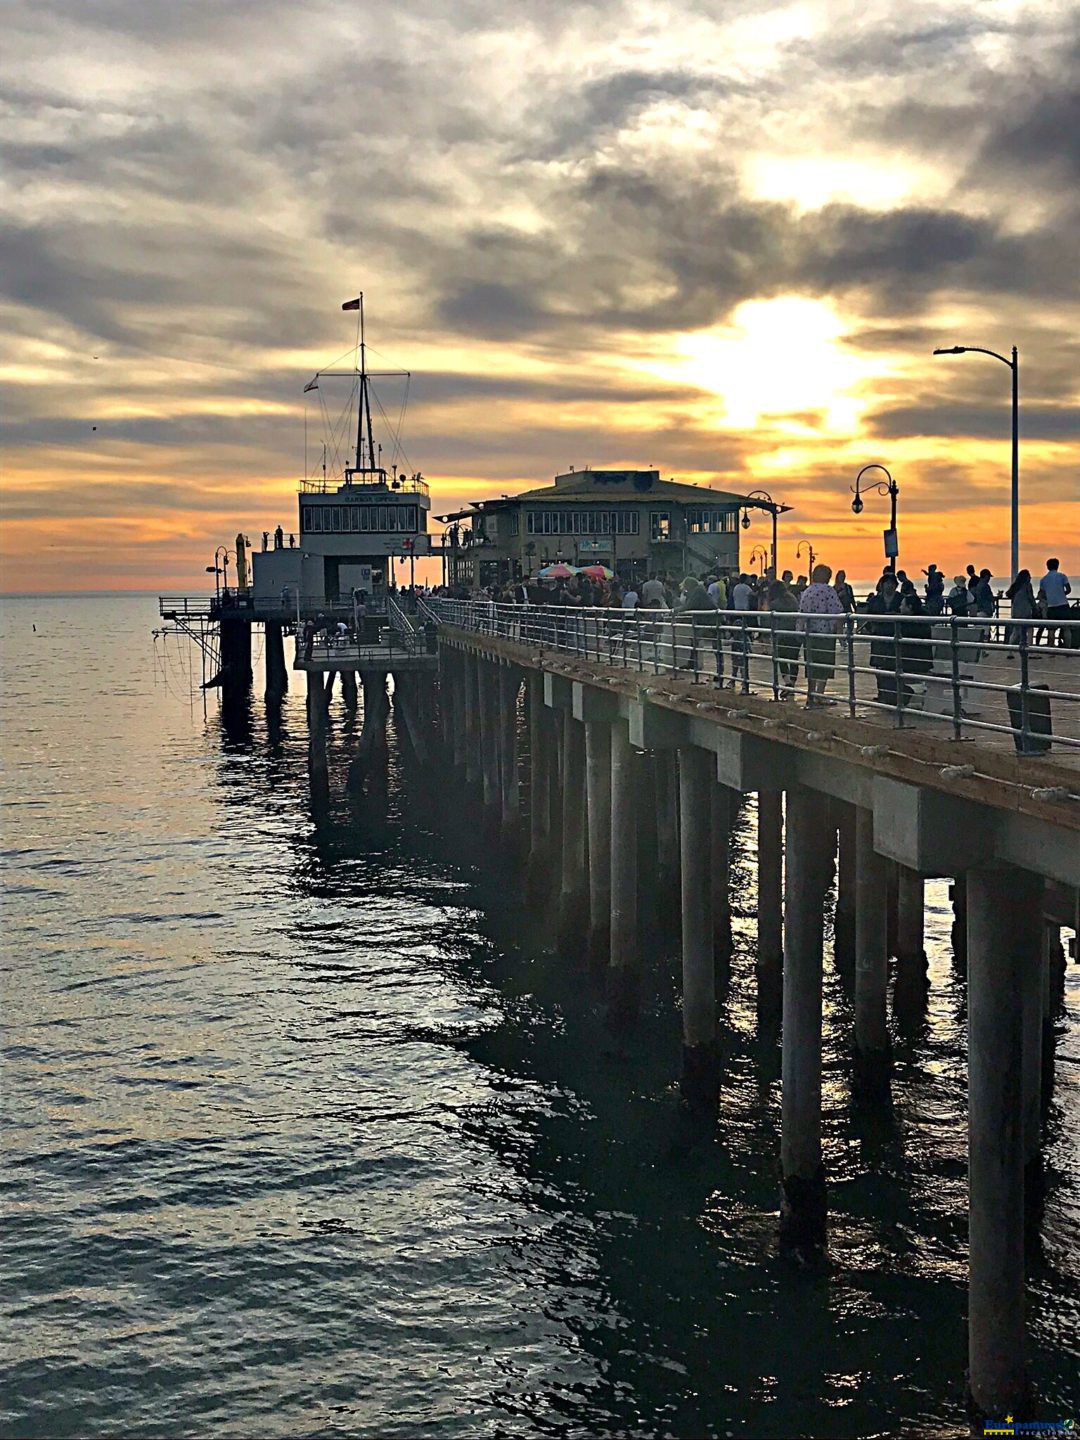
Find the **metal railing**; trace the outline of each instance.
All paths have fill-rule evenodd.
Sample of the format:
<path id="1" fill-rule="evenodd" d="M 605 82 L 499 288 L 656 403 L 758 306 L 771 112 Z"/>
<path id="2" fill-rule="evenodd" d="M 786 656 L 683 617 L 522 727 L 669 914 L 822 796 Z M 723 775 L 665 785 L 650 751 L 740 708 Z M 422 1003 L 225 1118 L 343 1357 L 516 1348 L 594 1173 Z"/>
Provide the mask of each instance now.
<path id="1" fill-rule="evenodd" d="M 853 717 L 888 719 L 897 728 L 940 728 L 957 740 L 1007 736 L 1021 755 L 1045 754 L 1053 745 L 1080 752 L 1080 610 L 1074 621 L 1020 620 L 858 613 L 841 617 L 783 612 L 630 610 L 502 604 L 435 597 L 421 602 L 422 612 L 441 623 L 620 668 L 679 677 L 777 701 L 793 701 L 803 694 L 809 706 L 836 706 Z M 1062 640 L 1068 644 L 1035 644 L 1037 637 Z"/>

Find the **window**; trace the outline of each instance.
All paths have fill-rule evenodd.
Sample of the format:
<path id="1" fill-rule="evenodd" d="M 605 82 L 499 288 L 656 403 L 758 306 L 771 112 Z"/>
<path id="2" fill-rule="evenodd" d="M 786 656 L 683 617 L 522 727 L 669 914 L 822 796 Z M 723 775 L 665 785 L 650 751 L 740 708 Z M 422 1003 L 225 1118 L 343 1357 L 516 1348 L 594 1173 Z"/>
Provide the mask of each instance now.
<path id="1" fill-rule="evenodd" d="M 332 527 L 332 507 L 326 506 L 320 506 L 321 516 L 321 529 L 325 532 L 331 531 Z"/>
<path id="2" fill-rule="evenodd" d="M 651 538 L 653 542 L 668 542 L 671 537 L 670 512 L 652 511 L 650 516 L 651 524 Z"/>
<path id="3" fill-rule="evenodd" d="M 737 510 L 728 510 L 720 512 L 720 523 L 719 528 L 722 533 L 736 533 L 738 526 L 738 514 Z"/>
<path id="4" fill-rule="evenodd" d="M 519 536 L 519 514 L 516 510 L 509 513 L 508 517 L 508 531 L 511 536 Z"/>
<path id="5" fill-rule="evenodd" d="M 588 536 L 616 534 L 638 534 L 640 530 L 640 517 L 637 511 L 611 511 L 592 506 L 589 510 L 531 510 L 526 512 L 526 533 L 530 535 L 577 535 Z M 511 534 L 518 533 L 511 522 Z"/>

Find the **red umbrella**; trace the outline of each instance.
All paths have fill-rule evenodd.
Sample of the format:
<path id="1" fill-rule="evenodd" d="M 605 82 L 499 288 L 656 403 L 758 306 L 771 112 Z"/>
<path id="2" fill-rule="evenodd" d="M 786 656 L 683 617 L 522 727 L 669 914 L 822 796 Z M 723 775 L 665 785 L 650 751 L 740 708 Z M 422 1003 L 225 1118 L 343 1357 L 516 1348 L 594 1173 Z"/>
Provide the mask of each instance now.
<path id="1" fill-rule="evenodd" d="M 614 572 L 610 569 L 601 563 L 597 562 L 580 568 L 579 573 L 586 575 L 594 579 L 602 579 L 609 580 L 614 578 Z"/>

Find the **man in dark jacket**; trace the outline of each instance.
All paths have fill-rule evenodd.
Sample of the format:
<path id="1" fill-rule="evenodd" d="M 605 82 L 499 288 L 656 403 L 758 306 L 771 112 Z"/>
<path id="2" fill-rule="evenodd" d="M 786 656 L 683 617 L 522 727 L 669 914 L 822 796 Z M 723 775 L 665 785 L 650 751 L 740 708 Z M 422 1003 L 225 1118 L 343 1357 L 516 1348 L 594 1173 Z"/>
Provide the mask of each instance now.
<path id="1" fill-rule="evenodd" d="M 718 619 L 715 605 L 699 579 L 693 575 L 684 579 L 680 598 L 675 607 L 676 617 L 684 617 L 684 623 L 676 625 L 677 648 L 689 647 L 689 658 L 679 668 L 698 670 L 697 630 L 704 624 L 715 626 Z"/>

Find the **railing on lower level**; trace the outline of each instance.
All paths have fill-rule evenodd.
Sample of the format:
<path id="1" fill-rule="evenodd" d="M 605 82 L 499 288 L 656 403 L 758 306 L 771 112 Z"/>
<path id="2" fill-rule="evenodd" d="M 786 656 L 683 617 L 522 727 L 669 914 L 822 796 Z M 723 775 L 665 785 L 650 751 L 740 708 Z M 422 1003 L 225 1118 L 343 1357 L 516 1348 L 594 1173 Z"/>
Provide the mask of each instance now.
<path id="1" fill-rule="evenodd" d="M 621 610 L 511 605 L 435 598 L 421 602 L 423 612 L 441 623 L 604 664 L 656 675 L 667 674 L 786 702 L 804 696 L 808 705 L 836 705 L 853 717 L 885 719 L 897 727 L 936 728 L 955 738 L 1014 744 L 1018 754 L 1039 755 L 1058 745 L 1080 760 L 1080 610 L 1074 621 L 1020 620 L 1000 624 L 983 618 L 858 614 L 839 617 L 780 612 Z"/>

